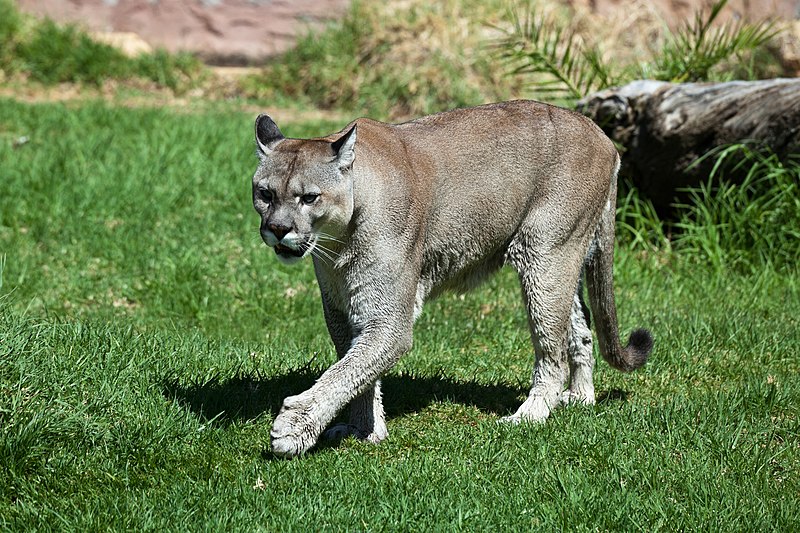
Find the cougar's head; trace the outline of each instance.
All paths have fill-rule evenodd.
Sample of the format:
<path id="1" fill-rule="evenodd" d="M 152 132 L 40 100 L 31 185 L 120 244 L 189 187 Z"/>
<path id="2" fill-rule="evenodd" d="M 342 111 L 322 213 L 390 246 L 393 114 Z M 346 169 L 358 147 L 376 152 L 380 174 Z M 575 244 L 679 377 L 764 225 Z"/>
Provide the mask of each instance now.
<path id="1" fill-rule="evenodd" d="M 265 114 L 256 119 L 255 130 L 259 165 L 253 177 L 253 200 L 255 209 L 261 217 L 260 233 L 265 243 L 273 248 L 281 261 L 290 264 L 309 254 L 324 260 L 333 260 L 353 213 L 352 179 L 350 173 L 355 157 L 356 127 L 354 126 L 334 141 L 318 139 L 306 140 L 285 138 L 273 120 Z"/>

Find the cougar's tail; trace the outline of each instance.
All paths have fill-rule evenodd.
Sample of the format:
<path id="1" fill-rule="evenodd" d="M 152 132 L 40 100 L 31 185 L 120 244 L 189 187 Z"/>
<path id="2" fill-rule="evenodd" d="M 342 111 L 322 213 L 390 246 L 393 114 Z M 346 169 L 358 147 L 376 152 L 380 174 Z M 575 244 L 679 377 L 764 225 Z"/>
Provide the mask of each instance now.
<path id="1" fill-rule="evenodd" d="M 645 364 L 653 346 L 653 336 L 645 329 L 636 329 L 630 335 L 627 344 L 623 347 L 620 342 L 614 293 L 613 272 L 614 234 L 615 226 L 616 174 L 613 178 L 608 202 L 603 210 L 592 248 L 586 262 L 586 274 L 589 299 L 599 345 L 599 351 L 607 362 L 614 368 L 624 372 L 636 370 Z"/>

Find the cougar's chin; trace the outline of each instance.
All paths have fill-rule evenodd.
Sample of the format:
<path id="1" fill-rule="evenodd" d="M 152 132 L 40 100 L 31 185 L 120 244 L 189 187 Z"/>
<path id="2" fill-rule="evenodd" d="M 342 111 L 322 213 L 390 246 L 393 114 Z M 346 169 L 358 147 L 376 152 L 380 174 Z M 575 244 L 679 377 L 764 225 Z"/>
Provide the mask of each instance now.
<path id="1" fill-rule="evenodd" d="M 273 246 L 273 248 L 280 261 L 285 264 L 292 264 L 309 255 L 311 255 L 316 244 L 316 238 L 313 236 L 295 238 L 290 245 L 279 243 Z"/>

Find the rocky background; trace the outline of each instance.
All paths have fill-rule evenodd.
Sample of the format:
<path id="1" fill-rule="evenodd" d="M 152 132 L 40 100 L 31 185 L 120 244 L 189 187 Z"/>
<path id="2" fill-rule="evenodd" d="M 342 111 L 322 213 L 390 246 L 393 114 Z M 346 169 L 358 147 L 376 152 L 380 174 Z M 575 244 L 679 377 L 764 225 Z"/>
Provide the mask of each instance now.
<path id="1" fill-rule="evenodd" d="M 73 22 L 82 24 L 102 39 L 131 53 L 161 47 L 171 51 L 191 51 L 208 63 L 220 65 L 254 65 L 286 50 L 299 35 L 322 28 L 324 23 L 345 14 L 350 0 L 17 0 L 22 10 L 36 15 L 49 17 L 60 22 Z M 600 17 L 608 17 L 631 8 L 632 4 L 646 4 L 668 25 L 673 26 L 693 15 L 699 8 L 712 4 L 713 0 L 562 0 L 567 3 L 586 9 Z M 729 16 L 755 20 L 775 16 L 794 26 L 794 35 L 800 35 L 800 0 L 731 0 L 726 11 Z"/>

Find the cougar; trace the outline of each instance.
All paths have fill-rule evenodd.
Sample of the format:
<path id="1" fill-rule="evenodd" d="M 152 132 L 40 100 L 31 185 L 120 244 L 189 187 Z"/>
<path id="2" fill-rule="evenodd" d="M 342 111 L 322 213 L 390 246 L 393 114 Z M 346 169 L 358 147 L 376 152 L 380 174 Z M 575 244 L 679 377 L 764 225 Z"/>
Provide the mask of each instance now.
<path id="1" fill-rule="evenodd" d="M 313 447 L 340 410 L 350 404 L 349 423 L 328 428 L 324 437 L 339 438 L 351 435 L 377 444 L 388 436 L 379 379 L 412 347 L 412 328 L 426 301 L 448 290 L 466 291 L 506 263 L 518 272 L 535 354 L 530 394 L 515 413 L 503 419 L 511 423 L 544 421 L 555 407 L 567 402 L 594 403 L 592 336 L 582 299 L 584 272 L 600 353 L 612 367 L 626 373 L 644 365 L 654 342 L 647 329 L 633 330 L 625 347 L 620 344 L 612 274 L 617 180 L 620 158 L 612 142 L 586 117 L 571 111 L 535 101 L 511 101 L 440 113 L 400 124 L 387 124 L 361 117 L 336 134 L 314 139 L 287 139 L 269 116 L 261 114 L 254 124 L 259 165 L 252 179 L 253 203 L 261 218 L 261 237 L 287 265 L 310 255 L 319 284 L 326 323 L 339 359 L 308 390 L 285 399 L 271 429 L 271 449 L 279 456 L 297 456 Z"/>

